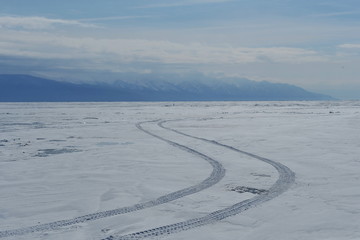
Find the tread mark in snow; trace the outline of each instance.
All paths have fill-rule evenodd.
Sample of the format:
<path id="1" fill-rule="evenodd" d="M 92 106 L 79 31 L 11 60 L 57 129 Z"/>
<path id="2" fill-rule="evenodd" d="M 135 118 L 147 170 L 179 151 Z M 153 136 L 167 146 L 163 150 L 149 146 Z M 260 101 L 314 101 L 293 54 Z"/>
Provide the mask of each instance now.
<path id="1" fill-rule="evenodd" d="M 212 165 L 213 169 L 209 177 L 197 184 L 162 196 L 156 199 L 126 207 L 94 213 L 78 217 L 71 219 L 63 220 L 42 224 L 17 229 L 0 231 L 0 238 L 27 234 L 36 232 L 57 230 L 59 228 L 104 218 L 127 213 L 136 211 L 166 203 L 198 192 L 210 187 L 219 182 L 225 175 L 225 170 L 221 164 L 208 156 L 186 146 L 177 143 L 154 134 L 144 129 L 141 125 L 148 122 L 158 122 L 158 120 L 154 121 L 149 121 L 137 123 L 136 127 L 140 130 L 146 133 L 175 147 L 188 152 L 202 158 Z"/>
<path id="2" fill-rule="evenodd" d="M 144 231 L 143 231 L 121 236 L 120 234 L 115 234 L 102 240 L 119 240 L 138 239 L 149 238 L 155 236 L 171 234 L 197 227 L 198 227 L 216 222 L 228 217 L 238 214 L 248 209 L 270 200 L 278 196 L 287 190 L 288 190 L 295 180 L 295 174 L 286 166 L 272 160 L 255 155 L 215 141 L 193 136 L 165 126 L 163 124 L 168 121 L 164 121 L 157 123 L 160 127 L 188 137 L 208 142 L 251 157 L 272 165 L 279 173 L 278 179 L 266 193 L 254 197 L 243 201 L 221 210 L 213 212 L 203 217 L 193 219 Z"/>

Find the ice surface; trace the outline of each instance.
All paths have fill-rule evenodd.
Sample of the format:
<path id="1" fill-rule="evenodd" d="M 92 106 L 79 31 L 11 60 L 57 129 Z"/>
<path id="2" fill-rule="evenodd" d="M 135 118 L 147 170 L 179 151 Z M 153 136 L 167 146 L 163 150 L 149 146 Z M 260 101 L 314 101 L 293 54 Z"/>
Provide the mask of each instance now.
<path id="1" fill-rule="evenodd" d="M 211 166 L 201 158 L 165 143 L 137 129 L 135 123 L 160 119 L 169 120 L 164 125 L 188 134 L 209 139 L 280 162 L 296 173 L 296 182 L 287 192 L 268 202 L 237 215 L 212 224 L 164 237 L 173 239 L 360 239 L 360 186 L 360 102 L 177 102 L 173 103 L 0 103 L 0 231 L 15 229 L 81 216 L 91 213 L 119 208 L 148 201 L 169 193 L 197 184 L 207 178 L 212 170 Z M 3 239 L 102 239 L 114 233 L 127 234 L 199 217 L 258 195 L 257 190 L 267 190 L 278 179 L 277 171 L 270 165 L 217 146 L 161 129 L 157 124 L 146 123 L 143 127 L 154 133 L 204 153 L 220 162 L 226 170 L 226 175 L 220 182 L 211 187 L 197 193 L 160 205 L 134 212 L 77 224 L 52 231 L 44 231 Z"/>

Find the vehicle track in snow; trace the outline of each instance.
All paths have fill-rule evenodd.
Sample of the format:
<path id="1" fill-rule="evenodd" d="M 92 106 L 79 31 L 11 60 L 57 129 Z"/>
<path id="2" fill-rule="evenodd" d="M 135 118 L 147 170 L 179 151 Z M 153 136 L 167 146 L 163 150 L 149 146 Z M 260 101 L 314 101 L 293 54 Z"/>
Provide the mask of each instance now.
<path id="1" fill-rule="evenodd" d="M 6 230 L 0 231 L 0 238 L 22 235 L 44 231 L 51 231 L 59 229 L 63 227 L 96 220 L 117 215 L 128 213 L 152 207 L 172 201 L 201 191 L 219 182 L 225 175 L 225 170 L 219 162 L 206 155 L 186 146 L 177 143 L 157 135 L 143 128 L 142 124 L 150 122 L 158 122 L 159 120 L 148 121 L 137 123 L 136 127 L 140 130 L 175 147 L 199 157 L 205 160 L 211 165 L 213 169 L 209 177 L 198 184 L 164 195 L 156 199 L 126 207 L 93 213 L 71 219 L 63 220 L 26 227 L 10 230 Z"/>
<path id="2" fill-rule="evenodd" d="M 251 157 L 271 165 L 277 170 L 279 175 L 278 179 L 270 188 L 266 193 L 254 197 L 240 202 L 229 207 L 211 213 L 203 217 L 196 218 L 177 223 L 159 227 L 126 235 L 114 234 L 102 240 L 124 240 L 133 239 L 154 238 L 159 236 L 173 234 L 178 232 L 187 230 L 216 222 L 226 218 L 240 213 L 272 199 L 278 196 L 287 190 L 288 190 L 295 180 L 295 173 L 290 170 L 289 168 L 282 164 L 236 148 L 216 141 L 190 135 L 168 127 L 164 126 L 164 123 L 169 121 L 162 121 L 157 124 L 162 128 L 176 133 L 185 136 L 195 139 L 204 141 Z"/>

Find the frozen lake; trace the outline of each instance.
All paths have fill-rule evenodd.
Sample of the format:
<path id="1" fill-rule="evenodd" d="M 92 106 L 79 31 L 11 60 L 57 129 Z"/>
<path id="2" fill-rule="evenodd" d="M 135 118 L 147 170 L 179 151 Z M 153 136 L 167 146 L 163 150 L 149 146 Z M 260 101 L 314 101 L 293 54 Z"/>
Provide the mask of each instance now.
<path id="1" fill-rule="evenodd" d="M 112 235 L 114 240 L 133 236 L 146 237 L 144 232 L 163 234 L 162 239 L 302 239 L 360 239 L 360 102 L 196 102 L 154 103 L 0 103 L 0 239 L 105 239 Z M 243 203 L 236 209 L 231 207 Z"/>

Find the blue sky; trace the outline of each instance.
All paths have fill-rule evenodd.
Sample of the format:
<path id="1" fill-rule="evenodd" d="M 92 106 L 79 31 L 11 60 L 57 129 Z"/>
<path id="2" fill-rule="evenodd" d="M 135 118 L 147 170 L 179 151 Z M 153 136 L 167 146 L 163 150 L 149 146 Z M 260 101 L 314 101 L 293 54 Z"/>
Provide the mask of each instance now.
<path id="1" fill-rule="evenodd" d="M 200 73 L 211 76 L 233 76 L 244 77 L 254 80 L 265 80 L 293 84 L 315 91 L 329 94 L 342 98 L 360 98 L 360 1 L 356 0 L 173 0 L 52 0 L 0 0 L 0 73 L 25 73 L 62 80 L 81 81 L 110 81 L 127 74 L 149 74 L 153 76 L 167 74 L 179 75 L 183 74 Z"/>

